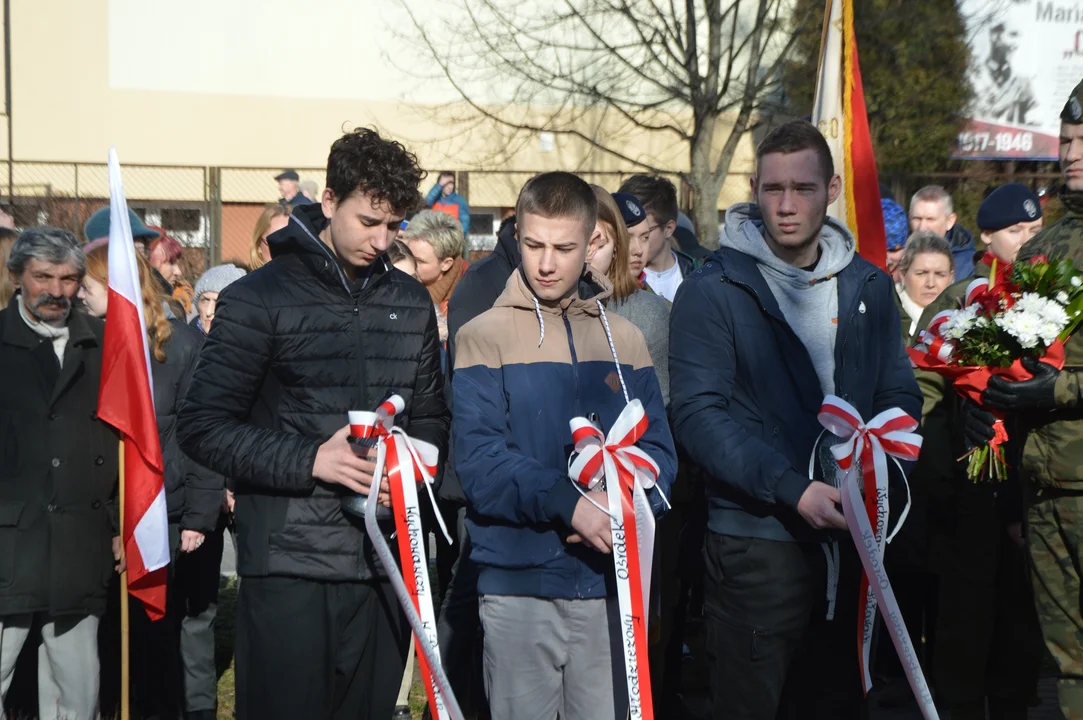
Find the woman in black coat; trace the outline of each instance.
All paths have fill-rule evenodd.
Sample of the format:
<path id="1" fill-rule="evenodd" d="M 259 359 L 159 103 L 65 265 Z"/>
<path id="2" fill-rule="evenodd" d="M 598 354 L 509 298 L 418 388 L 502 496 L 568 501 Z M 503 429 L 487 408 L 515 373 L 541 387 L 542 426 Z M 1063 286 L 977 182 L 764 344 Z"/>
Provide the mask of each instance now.
<path id="1" fill-rule="evenodd" d="M 172 316 L 145 260 L 138 256 L 139 271 L 148 346 L 152 359 L 152 380 L 155 409 L 164 466 L 167 510 L 173 563 L 170 568 L 170 597 L 167 603 L 167 617 L 161 621 L 151 623 L 140 607 L 131 613 L 134 644 L 133 683 L 137 696 L 137 705 L 146 717 L 176 717 L 180 709 L 179 632 L 185 608 L 175 592 L 173 571 L 178 559 L 175 551 L 185 554 L 194 552 L 216 528 L 223 499 L 224 485 L 221 476 L 210 472 L 188 459 L 179 448 L 176 437 L 176 416 L 187 392 L 202 342 L 199 332 Z M 108 302 L 108 242 L 92 244 L 86 248 L 87 271 L 80 295 L 90 314 L 105 318 Z M 103 710 L 112 707 L 106 670 L 114 668 L 113 633 L 108 629 L 101 634 L 103 662 Z"/>

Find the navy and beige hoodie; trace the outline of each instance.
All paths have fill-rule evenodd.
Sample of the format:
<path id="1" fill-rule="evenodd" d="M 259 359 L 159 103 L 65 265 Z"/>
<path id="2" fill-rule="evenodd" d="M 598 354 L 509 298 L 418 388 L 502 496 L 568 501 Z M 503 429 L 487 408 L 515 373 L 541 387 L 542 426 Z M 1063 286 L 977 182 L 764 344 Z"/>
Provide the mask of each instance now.
<path id="1" fill-rule="evenodd" d="M 478 593 L 549 598 L 599 598 L 615 595 L 612 559 L 580 543 L 565 543 L 579 495 L 568 476 L 568 460 L 573 448 L 569 420 L 594 413 L 606 433 L 626 405 L 625 394 L 644 403 L 650 427 L 637 444 L 660 465 L 659 488 L 668 495 L 676 470 L 676 457 L 661 392 L 642 334 L 631 323 L 601 308 L 612 291 L 606 280 L 586 270 L 578 296 L 555 307 L 540 304 L 521 270 L 514 271 L 494 307 L 465 325 L 457 335 L 453 388 L 456 404 L 452 427 L 456 469 L 468 502 L 467 520 L 472 546 L 472 559 L 480 566 Z M 656 489 L 647 494 L 657 514 L 663 505 Z"/>

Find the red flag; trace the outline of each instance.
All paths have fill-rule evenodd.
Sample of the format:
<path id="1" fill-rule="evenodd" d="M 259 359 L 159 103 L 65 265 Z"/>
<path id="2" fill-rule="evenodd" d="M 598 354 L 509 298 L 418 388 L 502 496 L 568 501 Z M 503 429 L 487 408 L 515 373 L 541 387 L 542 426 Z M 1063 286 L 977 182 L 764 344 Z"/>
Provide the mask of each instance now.
<path id="1" fill-rule="evenodd" d="M 124 444 L 124 468 L 120 481 L 124 484 L 123 541 L 127 563 L 129 592 L 143 602 L 146 611 L 152 620 L 164 617 L 166 598 L 166 567 L 169 561 L 168 525 L 164 485 L 164 468 L 153 402 L 151 366 L 137 262 L 117 156 L 113 149 L 109 156 L 110 199 L 111 203 L 108 262 L 109 270 L 108 304 L 97 415 L 120 431 Z"/>
<path id="2" fill-rule="evenodd" d="M 813 121 L 824 135 L 832 151 L 836 169 L 843 181 L 843 192 L 829 210 L 830 214 L 847 225 L 857 240 L 857 250 L 866 259 L 881 268 L 886 268 L 886 235 L 880 201 L 879 183 L 869 127 L 859 64 L 858 49 L 854 31 L 852 0 L 828 0 L 821 49 Z"/>

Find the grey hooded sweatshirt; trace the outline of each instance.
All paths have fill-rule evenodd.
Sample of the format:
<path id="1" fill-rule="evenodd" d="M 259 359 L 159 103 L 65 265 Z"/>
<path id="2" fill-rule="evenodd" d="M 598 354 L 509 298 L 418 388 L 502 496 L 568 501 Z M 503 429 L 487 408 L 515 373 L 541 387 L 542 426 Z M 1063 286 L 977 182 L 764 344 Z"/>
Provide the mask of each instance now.
<path id="1" fill-rule="evenodd" d="M 764 239 L 764 226 L 758 204 L 742 203 L 731 206 L 726 214 L 720 244 L 754 258 L 782 313 L 809 353 L 825 396 L 834 393 L 835 354 L 834 349 L 838 323 L 838 292 L 836 275 L 851 263 L 857 243 L 846 227 L 833 218 L 827 218 L 820 236 L 820 259 L 811 272 L 787 264 L 774 255 Z"/>

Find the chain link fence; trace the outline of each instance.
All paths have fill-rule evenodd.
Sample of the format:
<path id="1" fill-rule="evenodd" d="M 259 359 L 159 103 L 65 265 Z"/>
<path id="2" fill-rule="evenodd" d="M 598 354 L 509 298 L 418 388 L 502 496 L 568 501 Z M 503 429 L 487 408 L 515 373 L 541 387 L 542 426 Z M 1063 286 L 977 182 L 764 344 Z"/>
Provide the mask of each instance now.
<path id="1" fill-rule="evenodd" d="M 123 169 L 125 190 L 129 205 L 146 224 L 161 227 L 186 247 L 186 277 L 192 282 L 211 264 L 225 261 L 248 265 L 253 242 L 253 231 L 263 210 L 281 201 L 275 178 L 282 168 L 125 165 Z M 9 188 L 4 168 L 0 168 L 0 201 L 8 205 L 18 228 L 51 225 L 66 228 L 85 241 L 84 225 L 93 213 L 108 206 L 107 166 L 103 163 L 16 162 L 11 167 L 12 184 Z M 1003 164 L 968 165 L 965 172 L 904 175 L 881 178 L 883 186 L 905 207 L 914 191 L 928 184 L 940 184 L 952 194 L 959 223 L 973 231 L 978 207 L 989 191 L 1006 182 L 1019 181 L 1053 196 L 1060 179 L 1054 165 L 1027 167 L 1025 172 L 1007 172 Z M 522 185 L 537 173 L 527 171 L 474 171 L 457 173 L 457 190 L 468 199 L 472 215 L 469 250 L 477 255 L 492 249 L 500 222 L 509 213 Z M 326 174 L 323 168 L 297 168 L 302 190 L 319 200 Z M 588 181 L 614 192 L 633 172 L 606 171 L 580 173 Z M 1055 199 L 1045 206 L 1047 223 L 1057 219 L 1063 210 Z M 683 208 L 691 197 L 676 174 L 666 175 L 680 190 Z M 435 183 L 439 170 L 431 168 L 421 190 L 422 195 Z"/>
<path id="2" fill-rule="evenodd" d="M 129 206 L 148 225 L 160 227 L 184 245 L 188 274 L 197 276 L 215 254 L 207 180 L 208 168 L 167 166 L 125 165 L 124 170 L 124 187 Z M 19 228 L 48 225 L 66 228 L 85 242 L 84 228 L 88 219 L 97 211 L 110 205 L 107 164 L 38 162 L 14 162 L 11 168 L 12 183 L 9 188 L 5 177 L 0 193 L 8 202 L 10 212 Z"/>

